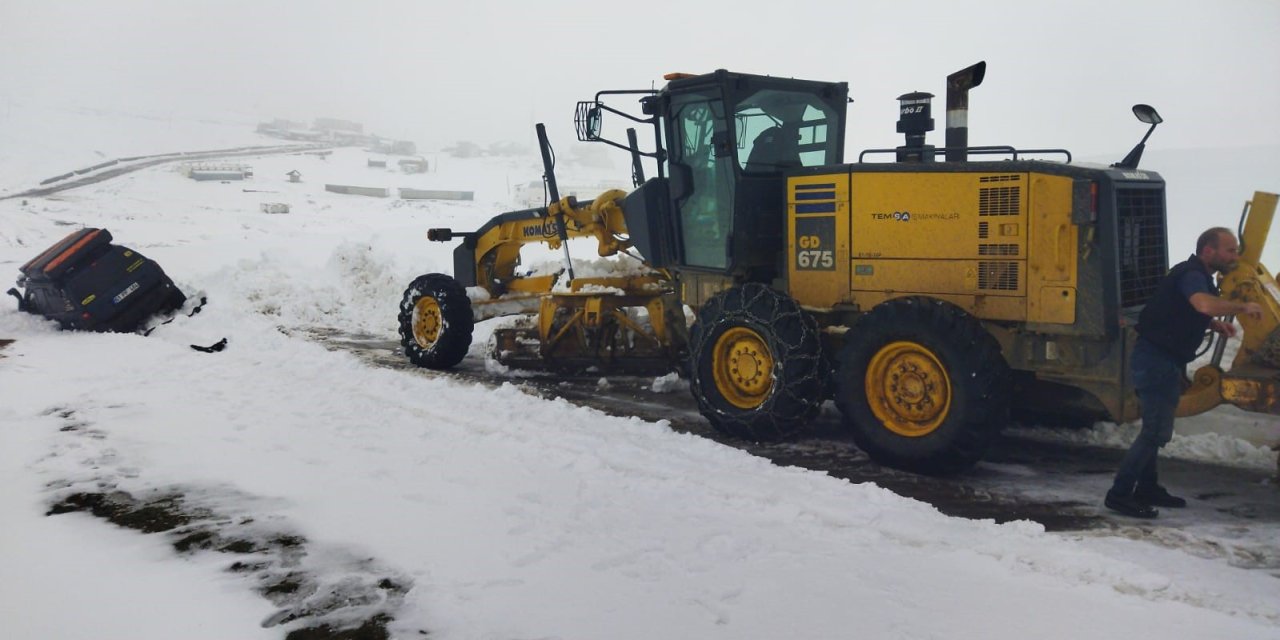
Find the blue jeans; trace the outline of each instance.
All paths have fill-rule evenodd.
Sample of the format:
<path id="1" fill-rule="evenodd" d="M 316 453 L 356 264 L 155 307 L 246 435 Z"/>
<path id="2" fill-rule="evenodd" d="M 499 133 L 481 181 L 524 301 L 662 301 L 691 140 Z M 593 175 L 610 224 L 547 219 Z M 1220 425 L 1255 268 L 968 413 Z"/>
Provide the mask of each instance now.
<path id="1" fill-rule="evenodd" d="M 1180 398 L 1185 365 L 1153 344 L 1139 337 L 1131 356 L 1131 374 L 1135 389 L 1141 403 L 1142 419 L 1141 431 L 1125 455 L 1115 477 L 1111 492 L 1117 495 L 1131 495 L 1136 488 L 1154 488 L 1157 484 L 1156 462 L 1158 450 L 1171 440 L 1174 426 L 1174 414 Z"/>

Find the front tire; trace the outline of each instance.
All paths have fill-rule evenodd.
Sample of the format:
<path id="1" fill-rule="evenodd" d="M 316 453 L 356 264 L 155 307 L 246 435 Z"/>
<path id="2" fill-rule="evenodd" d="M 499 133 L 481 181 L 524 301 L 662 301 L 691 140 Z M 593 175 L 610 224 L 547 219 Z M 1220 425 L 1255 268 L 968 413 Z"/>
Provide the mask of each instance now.
<path id="1" fill-rule="evenodd" d="M 824 398 L 824 371 L 816 322 L 789 297 L 758 283 L 750 283 L 720 293 L 709 300 L 698 312 L 698 318 L 690 333 L 690 388 L 702 414 L 717 431 L 734 437 L 756 441 L 774 441 L 793 436 L 805 427 L 817 412 Z"/>
<path id="2" fill-rule="evenodd" d="M 836 402 L 859 447 L 881 464 L 917 472 L 942 475 L 963 471 L 979 461 L 1009 419 L 1011 375 L 998 344 L 974 317 L 952 304 L 923 296 L 886 301 L 859 319 L 848 333 L 838 363 Z"/>
<path id="3" fill-rule="evenodd" d="M 464 288 L 452 277 L 442 274 L 428 274 L 417 277 L 404 292 L 398 317 L 401 343 L 410 362 L 418 366 L 434 369 L 448 369 L 459 363 L 466 355 L 470 347 L 474 322 L 469 299 Z"/>

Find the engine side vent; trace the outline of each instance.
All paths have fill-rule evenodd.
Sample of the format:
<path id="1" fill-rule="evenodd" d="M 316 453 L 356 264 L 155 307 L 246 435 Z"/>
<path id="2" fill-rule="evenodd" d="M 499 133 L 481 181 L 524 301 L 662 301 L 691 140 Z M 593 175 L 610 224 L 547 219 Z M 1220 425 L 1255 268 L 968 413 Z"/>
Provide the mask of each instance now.
<path id="1" fill-rule="evenodd" d="M 1159 189 L 1118 188 L 1116 192 L 1121 304 L 1125 308 L 1145 304 L 1154 294 L 1168 267 L 1163 192 Z"/>
<path id="2" fill-rule="evenodd" d="M 979 261 L 978 289 L 994 291 L 1016 291 L 1019 287 L 1019 263 L 1014 261 Z"/>
<path id="3" fill-rule="evenodd" d="M 978 223 L 978 235 L 979 239 L 988 239 L 990 234 L 989 225 L 988 221 L 982 221 Z"/>
<path id="4" fill-rule="evenodd" d="M 1010 174 L 1006 175 L 981 176 L 978 180 L 982 183 L 999 182 L 1009 182 L 1020 181 L 1021 177 L 1019 174 Z"/>
<path id="5" fill-rule="evenodd" d="M 1007 187 L 985 187 L 979 189 L 979 216 L 999 216 L 1018 215 L 1021 209 L 1020 204 L 1020 186 L 1009 186 Z"/>
<path id="6" fill-rule="evenodd" d="M 1019 245 L 1015 244 L 989 244 L 983 243 L 978 246 L 980 256 L 1017 256 L 1019 253 Z"/>

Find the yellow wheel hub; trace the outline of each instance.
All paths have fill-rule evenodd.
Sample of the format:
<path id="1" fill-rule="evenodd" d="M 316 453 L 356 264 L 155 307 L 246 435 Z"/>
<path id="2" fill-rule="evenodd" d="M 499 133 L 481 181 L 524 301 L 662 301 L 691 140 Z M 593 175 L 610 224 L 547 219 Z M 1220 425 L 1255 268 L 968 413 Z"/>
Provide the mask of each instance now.
<path id="1" fill-rule="evenodd" d="M 909 437 L 920 437 L 932 433 L 943 423 L 949 414 L 951 398 L 951 384 L 945 368 L 933 352 L 920 344 L 907 341 L 889 343 L 876 353 L 869 364 L 865 379 L 865 389 L 871 410 L 886 428 L 895 433 Z"/>
<path id="2" fill-rule="evenodd" d="M 433 297 L 422 297 L 415 303 L 412 321 L 412 328 L 414 339 L 421 348 L 429 348 L 438 340 L 443 325 L 442 314 L 438 303 Z"/>
<path id="3" fill-rule="evenodd" d="M 761 405 L 772 389 L 774 360 L 764 339 L 755 331 L 742 327 L 728 329 L 716 342 L 713 352 L 713 375 L 717 390 L 733 406 L 744 409 L 753 409 Z"/>

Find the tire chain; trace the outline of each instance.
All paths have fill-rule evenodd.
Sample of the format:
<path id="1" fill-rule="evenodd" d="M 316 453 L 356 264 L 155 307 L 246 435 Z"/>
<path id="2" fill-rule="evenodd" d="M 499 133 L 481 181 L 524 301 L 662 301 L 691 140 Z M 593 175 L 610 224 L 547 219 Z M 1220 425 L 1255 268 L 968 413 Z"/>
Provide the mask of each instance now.
<path id="1" fill-rule="evenodd" d="M 704 415 L 711 411 L 717 417 L 711 420 L 716 428 L 736 436 L 758 441 L 776 441 L 796 434 L 815 416 L 821 407 L 825 387 L 822 355 L 816 322 L 788 297 L 762 284 L 749 283 L 717 294 L 703 306 L 693 331 L 691 355 L 692 389 Z M 784 350 L 775 356 L 775 372 L 780 365 L 784 375 L 775 378 L 775 382 L 782 382 L 757 410 L 745 415 L 736 415 L 709 403 L 696 380 L 701 354 L 714 347 L 713 336 L 718 337 L 718 332 L 706 328 L 703 318 L 713 318 L 711 328 L 717 327 L 726 315 L 726 306 L 734 324 L 750 323 L 765 329 L 774 329 L 768 333 Z M 794 331 L 775 331 L 780 327 L 794 326 Z M 789 371 L 799 375 L 788 376 Z"/>

